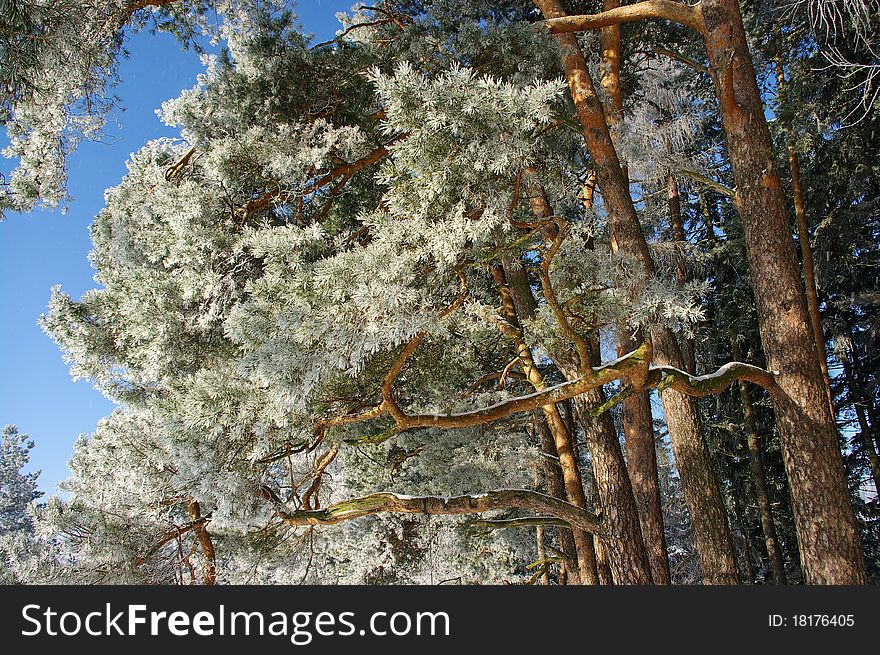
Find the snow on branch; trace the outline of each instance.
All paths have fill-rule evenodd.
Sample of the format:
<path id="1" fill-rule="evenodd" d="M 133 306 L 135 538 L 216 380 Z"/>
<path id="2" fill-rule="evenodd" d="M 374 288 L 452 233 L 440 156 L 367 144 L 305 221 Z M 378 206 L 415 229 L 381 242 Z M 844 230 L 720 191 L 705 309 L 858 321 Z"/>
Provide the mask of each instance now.
<path id="1" fill-rule="evenodd" d="M 552 496 L 529 490 L 494 490 L 481 494 L 450 497 L 428 496 L 413 497 L 387 492 L 376 493 L 332 504 L 322 509 L 287 511 L 279 508 L 276 513 L 286 524 L 296 526 L 330 525 L 369 515 L 381 513 L 407 513 L 433 515 L 466 515 L 506 509 L 527 509 L 562 520 L 568 525 L 595 534 L 602 534 L 601 520 L 593 513 Z"/>
<path id="2" fill-rule="evenodd" d="M 694 376 L 675 368 L 667 366 L 652 366 L 649 370 L 647 386 L 662 391 L 669 388 L 693 397 L 703 397 L 719 393 L 739 380 L 750 382 L 764 388 L 772 395 L 778 392 L 778 387 L 773 373 L 752 365 L 740 362 L 731 362 L 724 365 L 710 375 Z"/>
<path id="3" fill-rule="evenodd" d="M 557 34 L 593 30 L 623 23 L 647 19 L 666 20 L 687 26 L 702 34 L 706 33 L 700 4 L 688 5 L 670 0 L 645 0 L 636 3 L 593 14 L 566 16 L 546 19 L 541 23 L 553 34 Z"/>
<path id="4" fill-rule="evenodd" d="M 464 412 L 444 414 L 406 414 L 394 399 L 392 382 L 421 340 L 420 334 L 405 346 L 383 385 L 383 402 L 366 413 L 319 421 L 324 428 L 332 424 L 348 423 L 375 418 L 386 413 L 393 419 L 397 432 L 420 428 L 454 429 L 484 424 L 503 419 L 514 414 L 531 411 L 575 397 L 614 381 L 624 379 L 630 382 L 630 388 L 636 391 L 655 388 L 661 391 L 670 388 L 691 397 L 702 397 L 719 393 L 739 379 L 764 387 L 772 395 L 779 392 L 774 374 L 758 367 L 740 362 L 730 362 L 709 375 L 694 376 L 673 367 L 651 365 L 652 347 L 648 340 L 637 349 L 600 367 L 591 368 L 581 377 L 528 394 L 505 400 L 487 407 Z M 628 395 L 625 390 L 593 412 L 602 413 Z"/>

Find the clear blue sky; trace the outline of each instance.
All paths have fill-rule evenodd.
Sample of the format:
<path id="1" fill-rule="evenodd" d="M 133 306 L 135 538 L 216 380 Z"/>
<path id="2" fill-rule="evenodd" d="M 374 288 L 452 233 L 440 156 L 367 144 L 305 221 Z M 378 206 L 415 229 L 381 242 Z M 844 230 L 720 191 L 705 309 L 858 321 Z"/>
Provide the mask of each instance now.
<path id="1" fill-rule="evenodd" d="M 51 285 L 60 284 L 74 299 L 95 285 L 87 256 L 91 248 L 87 228 L 103 205 L 103 190 L 120 183 L 128 156 L 150 139 L 177 134 L 161 124 L 154 112 L 162 102 L 193 86 L 202 67 L 196 54 L 182 51 L 176 41 L 167 35 L 133 34 L 127 45 L 131 57 L 121 63 L 121 83 L 115 90 L 125 110 L 116 113 L 103 143 L 84 143 L 70 160 L 70 191 L 73 197 L 68 213 L 38 211 L 28 215 L 11 215 L 0 226 L 0 424 L 15 424 L 37 442 L 28 469 L 41 469 L 40 488 L 50 494 L 68 474 L 66 463 L 77 435 L 92 432 L 98 419 L 110 413 L 114 407 L 86 381 L 73 382 L 55 344 L 37 326 L 38 317 L 45 312 Z M 301 0 L 296 10 L 302 25 L 320 41 L 331 38 L 339 26 L 334 15 L 351 7 L 352 0 Z M 0 170 L 10 170 L 9 162 L 1 160 Z"/>

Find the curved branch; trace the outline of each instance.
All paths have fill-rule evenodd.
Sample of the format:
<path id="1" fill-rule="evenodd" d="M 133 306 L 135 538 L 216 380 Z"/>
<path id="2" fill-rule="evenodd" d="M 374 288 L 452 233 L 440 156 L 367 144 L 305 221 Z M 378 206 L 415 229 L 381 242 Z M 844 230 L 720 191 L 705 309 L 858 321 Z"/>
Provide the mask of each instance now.
<path id="1" fill-rule="evenodd" d="M 393 398 L 389 384 L 387 394 L 379 406 L 362 415 L 344 417 L 346 423 L 375 418 L 387 412 L 393 420 L 398 432 L 418 428 L 432 428 L 452 429 L 479 425 L 503 419 L 514 414 L 530 411 L 569 399 L 619 379 L 626 379 L 638 390 L 656 388 L 660 391 L 670 388 L 689 396 L 702 397 L 718 393 L 740 379 L 764 387 L 773 397 L 780 392 L 774 374 L 758 367 L 739 362 L 730 362 L 710 375 L 694 376 L 670 366 L 648 366 L 651 355 L 650 343 L 646 342 L 637 349 L 603 366 L 590 368 L 585 376 L 522 396 L 505 400 L 484 408 L 451 414 L 406 414 Z M 611 406 L 606 403 L 595 411 L 605 411 Z M 620 401 L 627 394 L 618 394 L 613 400 Z M 406 359 L 401 357 L 400 369 Z M 399 367 L 392 367 L 399 373 Z"/>
<path id="2" fill-rule="evenodd" d="M 402 351 L 394 361 L 382 383 L 381 390 L 383 401 L 379 407 L 389 412 L 399 426 L 399 418 L 406 416 L 395 400 L 393 390 L 393 384 L 411 355 L 412 355 L 426 336 L 427 332 L 419 332 L 411 338 Z M 459 278 L 461 287 L 459 294 L 448 306 L 441 310 L 438 316 L 443 319 L 461 306 L 468 294 L 469 290 L 467 278 L 462 268 L 458 268 L 456 272 Z"/>
<path id="3" fill-rule="evenodd" d="M 706 33 L 700 4 L 688 5 L 670 0 L 642 0 L 644 1 L 593 14 L 568 16 L 546 19 L 541 23 L 553 34 L 587 31 L 646 19 L 665 20 L 687 26 L 702 34 Z"/>
<path id="4" fill-rule="evenodd" d="M 648 386 L 657 388 L 659 392 L 670 388 L 692 397 L 703 397 L 717 394 L 738 381 L 747 381 L 762 387 L 773 396 L 780 391 L 773 373 L 752 365 L 740 362 L 729 362 L 711 374 L 694 376 L 670 366 L 653 366 L 649 369 Z"/>
<path id="5" fill-rule="evenodd" d="M 331 464 L 338 454 L 339 450 L 338 445 L 326 451 L 318 460 L 315 468 L 313 481 L 308 489 L 302 496 L 302 500 L 303 506 L 307 509 L 319 509 L 318 493 L 321 487 L 322 480 L 327 467 Z M 311 501 L 314 497 L 314 503 Z"/>
<path id="6" fill-rule="evenodd" d="M 340 502 L 319 510 L 298 510 L 290 512 L 278 510 L 277 514 L 286 524 L 296 526 L 329 525 L 369 515 L 381 513 L 407 513 L 433 515 L 464 515 L 504 509 L 527 509 L 561 519 L 569 526 L 597 534 L 602 534 L 601 520 L 593 513 L 551 496 L 528 490 L 494 490 L 482 494 L 451 497 L 425 496 L 419 497 L 406 496 L 388 492 L 377 493 Z"/>

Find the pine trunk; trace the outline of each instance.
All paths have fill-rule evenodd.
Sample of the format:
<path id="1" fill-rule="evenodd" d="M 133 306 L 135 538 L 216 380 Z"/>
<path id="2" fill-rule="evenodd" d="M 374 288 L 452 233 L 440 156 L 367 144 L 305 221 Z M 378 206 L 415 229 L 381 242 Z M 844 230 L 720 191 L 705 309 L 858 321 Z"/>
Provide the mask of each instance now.
<path id="1" fill-rule="evenodd" d="M 651 584 L 651 578 L 631 486 L 615 429 L 609 415 L 593 420 L 588 411 L 606 401 L 602 389 L 597 389 L 574 399 L 574 406 L 585 434 L 587 447 L 590 452 L 599 499 L 603 510 L 603 522 L 606 528 L 603 539 L 608 548 L 606 553 L 612 576 L 617 584 Z M 509 274 L 509 288 L 512 294 L 512 304 L 528 316 L 533 316 L 535 308 L 534 299 L 528 288 L 524 270 L 520 267 L 507 266 L 504 271 Z M 532 209 L 538 213 L 548 211 L 550 207 L 539 206 L 547 201 L 538 195 Z M 577 371 L 562 370 L 566 376 L 578 376 Z"/>
<path id="2" fill-rule="evenodd" d="M 586 444 L 591 456 L 594 476 L 602 510 L 602 519 L 606 530 L 603 539 L 608 548 L 608 561 L 614 581 L 618 584 L 651 584 L 652 580 L 650 567 L 644 547 L 637 508 L 625 462 L 611 417 L 606 412 L 597 419 L 591 418 L 589 411 L 605 402 L 605 395 L 599 388 L 575 398 L 574 405 L 584 431 Z"/>
<path id="3" fill-rule="evenodd" d="M 655 448 L 653 418 L 649 392 L 643 392 L 626 399 L 622 405 L 622 420 L 626 446 L 629 475 L 638 510 L 640 526 L 654 584 L 667 585 L 671 583 L 665 536 Z M 621 53 L 621 31 L 619 25 L 611 25 L 600 30 L 600 47 L 602 66 L 600 84 L 605 93 L 606 101 L 604 108 L 607 123 L 610 128 L 623 120 L 623 95 L 620 77 Z M 624 328 L 618 331 L 617 355 L 622 356 L 640 346 L 643 339 L 640 331 L 635 335 L 628 334 Z M 620 0 L 603 0 L 603 11 L 612 10 L 620 6 Z M 627 162 L 621 162 L 621 176 L 628 179 Z M 593 365 L 598 366 L 600 362 L 594 360 Z M 598 355 L 598 347 L 593 351 Z"/>
<path id="4" fill-rule="evenodd" d="M 623 403 L 623 426 L 625 439 L 628 471 L 638 511 L 641 530 L 651 569 L 651 573 L 654 584 L 669 585 L 671 581 L 663 518 L 657 465 L 652 413 L 649 393 L 643 392 L 625 399 Z M 627 340 L 622 332 L 618 341 L 618 356 L 636 349 L 643 339 L 640 331 Z"/>
<path id="5" fill-rule="evenodd" d="M 558 408 L 554 403 L 541 408 L 554 442 L 568 502 L 586 510 L 587 506 L 577 452 L 577 446 L 563 421 Z M 507 280 L 503 266 L 496 264 L 491 267 L 492 278 L 501 299 L 501 309 L 503 318 L 515 331 L 514 346 L 522 370 L 530 384 L 537 390 L 545 389 L 546 383 L 543 375 L 535 364 L 531 350 L 522 337 L 522 333 L 512 292 Z M 598 585 L 598 576 L 592 534 L 580 529 L 572 529 L 574 538 L 581 584 Z"/>
<path id="6" fill-rule="evenodd" d="M 695 534 L 695 542 L 706 584 L 738 584 L 738 579 L 734 550 L 724 507 L 714 470 L 705 444 L 695 403 L 689 398 L 670 390 L 662 395 L 672 444 Z M 597 173 L 598 184 L 612 227 L 612 248 L 625 252 L 642 263 L 646 275 L 653 273 L 653 263 L 629 191 L 629 185 L 612 142 L 602 107 L 576 36 L 572 34 L 557 34 L 556 38 L 562 47 L 562 62 L 584 139 Z M 659 363 L 682 368 L 681 356 L 674 335 L 667 329 L 654 330 L 654 353 Z M 547 19 L 567 15 L 558 0 L 533 0 Z"/>
<path id="7" fill-rule="evenodd" d="M 540 441 L 541 449 L 544 454 L 543 462 L 548 495 L 565 500 L 567 498 L 557 455 L 556 446 L 542 413 L 535 412 L 533 420 Z M 560 574 L 560 585 L 564 584 L 568 581 L 575 583 L 580 580 L 577 558 L 576 547 L 572 530 L 570 528 L 558 527 L 561 550 L 564 558 L 563 568 Z"/>
<path id="8" fill-rule="evenodd" d="M 776 172 L 770 137 L 737 0 L 705 0 L 701 3 L 706 32 L 706 46 L 720 104 L 724 131 L 736 185 L 735 203 L 742 220 L 764 352 L 770 369 L 775 372 L 780 391 L 774 395 L 774 406 L 786 470 L 788 474 L 805 582 L 815 584 L 864 584 L 866 577 L 863 553 L 847 487 L 836 427 L 830 412 L 789 227 L 789 218 L 780 179 Z"/>

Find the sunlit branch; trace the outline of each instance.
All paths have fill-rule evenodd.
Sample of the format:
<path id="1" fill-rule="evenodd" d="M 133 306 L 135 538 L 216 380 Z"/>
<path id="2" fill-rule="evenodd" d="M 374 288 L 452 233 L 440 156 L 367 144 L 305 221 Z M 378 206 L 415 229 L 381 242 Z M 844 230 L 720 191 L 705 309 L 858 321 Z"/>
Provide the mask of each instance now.
<path id="1" fill-rule="evenodd" d="M 553 34 L 567 33 L 594 30 L 619 24 L 647 19 L 666 20 L 687 26 L 702 34 L 706 32 L 700 4 L 688 5 L 670 0 L 645 0 L 631 5 L 627 5 L 594 14 L 577 15 L 546 19 L 541 23 Z"/>
<path id="2" fill-rule="evenodd" d="M 570 526 L 596 534 L 601 534 L 602 528 L 600 519 L 594 514 L 557 498 L 530 490 L 496 490 L 481 494 L 450 497 L 427 496 L 415 497 L 386 492 L 373 494 L 336 503 L 319 510 L 305 510 L 287 511 L 279 508 L 276 513 L 286 524 L 297 526 L 330 525 L 378 513 L 403 513 L 433 515 L 466 515 L 506 509 L 526 509 L 555 517 Z"/>

